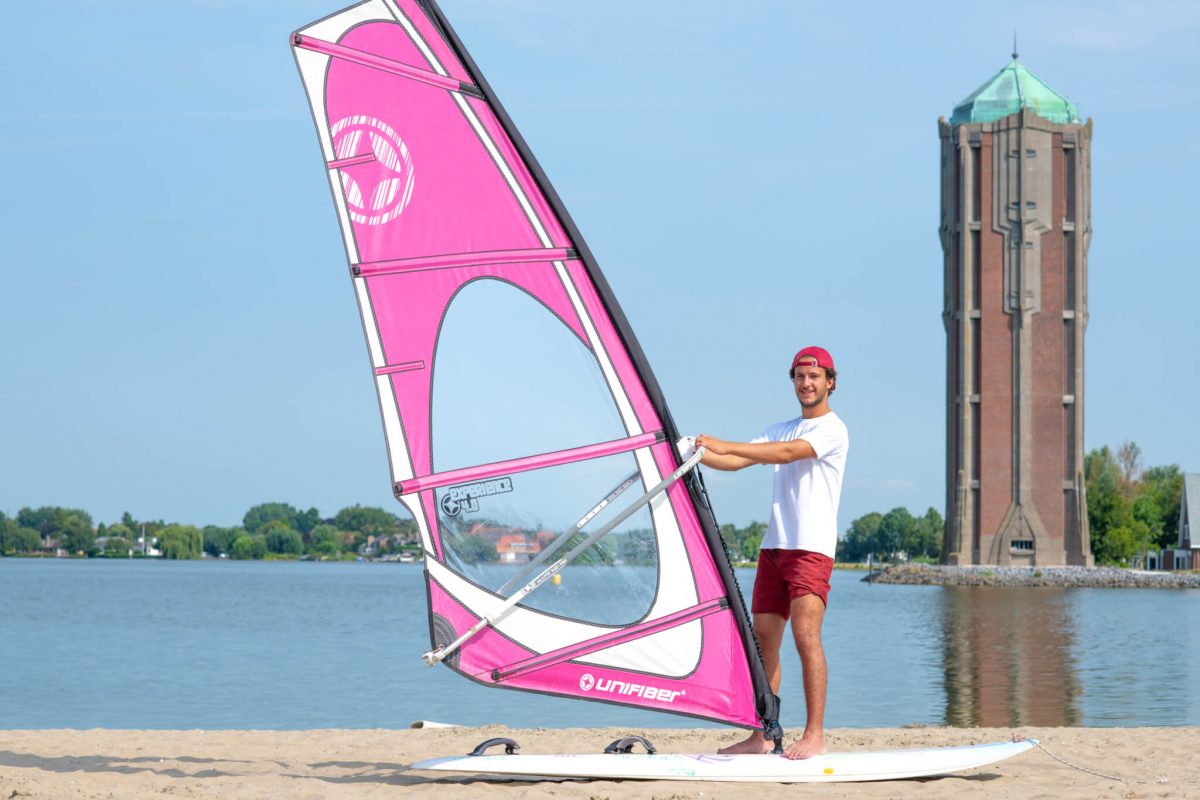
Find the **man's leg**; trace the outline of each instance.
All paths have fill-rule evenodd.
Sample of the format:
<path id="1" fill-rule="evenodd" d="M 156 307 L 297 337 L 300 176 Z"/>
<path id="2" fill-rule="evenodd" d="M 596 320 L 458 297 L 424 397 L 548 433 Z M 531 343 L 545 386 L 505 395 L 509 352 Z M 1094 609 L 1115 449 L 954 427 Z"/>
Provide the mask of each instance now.
<path id="1" fill-rule="evenodd" d="M 791 616 L 793 635 L 802 665 L 807 717 L 806 728 L 801 738 L 787 747 L 785 753 L 788 758 L 801 759 L 825 753 L 823 721 L 825 708 L 827 681 L 827 667 L 821 639 L 821 628 L 826 604 L 816 595 L 810 594 L 793 599 L 791 603 Z"/>
<path id="2" fill-rule="evenodd" d="M 754 613 L 753 618 L 753 627 L 762 655 L 765 670 L 773 693 L 778 694 L 781 680 L 780 649 L 783 636 L 787 623 L 782 616 L 772 613 Z M 774 743 L 766 740 L 761 730 L 755 730 L 745 739 L 733 745 L 718 750 L 718 754 L 741 754 L 745 753 L 758 754 L 768 752 L 774 747 Z"/>

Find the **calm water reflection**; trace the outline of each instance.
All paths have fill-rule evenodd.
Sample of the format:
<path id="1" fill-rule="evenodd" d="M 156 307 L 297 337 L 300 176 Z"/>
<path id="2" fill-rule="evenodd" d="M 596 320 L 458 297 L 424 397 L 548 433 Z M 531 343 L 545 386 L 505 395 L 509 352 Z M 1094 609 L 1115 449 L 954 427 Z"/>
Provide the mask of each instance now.
<path id="1" fill-rule="evenodd" d="M 939 590 L 944 682 L 946 701 L 946 725 L 999 727 L 1020 725 L 1069 726 L 1081 724 L 1078 703 L 1081 692 L 1074 653 L 1078 637 L 1069 590 L 1053 588 L 945 587 Z"/>
<path id="2" fill-rule="evenodd" d="M 483 687 L 419 660 L 429 643 L 422 569 L 409 565 L 122 561 L 44 561 L 0 558 L 0 728 L 240 728 L 403 727 L 415 719 L 447 720 L 469 725 L 670 727 L 704 725 L 690 719 Z M 1013 589 L 867 585 L 859 573 L 836 571 L 826 625 L 830 683 L 827 723 L 830 727 L 937 725 L 1200 725 L 1200 686 L 1191 676 L 1200 660 L 1200 591 Z M 799 663 L 792 648 L 784 648 L 783 723 L 789 730 L 804 724 Z M 749 591 L 754 572 L 738 570 L 742 587 Z"/>

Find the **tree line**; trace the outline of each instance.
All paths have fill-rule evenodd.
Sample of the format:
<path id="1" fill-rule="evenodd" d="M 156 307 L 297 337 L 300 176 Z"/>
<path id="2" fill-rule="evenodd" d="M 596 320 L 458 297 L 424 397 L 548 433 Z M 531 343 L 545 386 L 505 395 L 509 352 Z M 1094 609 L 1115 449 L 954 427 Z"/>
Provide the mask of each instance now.
<path id="1" fill-rule="evenodd" d="M 0 511 L 0 555 L 35 554 L 57 547 L 73 555 L 124 557 L 141 555 L 154 538 L 163 557 L 181 559 L 227 556 L 236 559 L 291 558 L 342 558 L 368 554 L 386 555 L 421 550 L 416 523 L 377 507 L 351 506 L 326 519 L 314 507 L 302 511 L 286 503 L 263 503 L 248 509 L 239 527 L 197 526 L 153 520 L 137 521 L 127 511 L 118 522 L 96 524 L 85 510 L 57 507 L 23 508 L 11 519 Z M 1137 566 L 1144 552 L 1176 544 L 1184 476 L 1178 465 L 1143 467 L 1140 447 L 1128 441 L 1114 451 L 1107 446 L 1087 452 L 1084 469 L 1091 548 L 1097 565 Z M 941 556 L 945 520 L 931 507 L 920 517 L 899 506 L 885 513 L 872 512 L 853 520 L 837 544 L 837 561 L 863 562 L 870 553 L 882 561 L 904 558 L 934 562 Z M 748 526 L 722 525 L 719 531 L 733 562 L 756 561 L 767 524 L 753 521 Z M 655 563 L 651 533 L 642 531 L 613 539 L 597 557 L 602 561 L 620 560 L 626 563 Z M 493 543 L 458 541 L 469 561 L 490 561 L 499 558 Z"/>
<path id="2" fill-rule="evenodd" d="M 1096 565 L 1139 566 L 1146 552 L 1172 546 L 1177 542 L 1184 473 L 1177 464 L 1143 468 L 1140 448 L 1134 442 L 1126 442 L 1115 451 L 1106 446 L 1087 452 L 1084 473 L 1091 548 Z M 879 559 L 894 560 L 899 556 L 928 561 L 940 560 L 945 522 L 936 509 L 930 508 L 923 517 L 915 517 L 902 507 L 883 514 L 873 512 L 853 521 L 838 545 L 837 559 L 841 561 L 863 561 L 869 553 Z"/>
<path id="3" fill-rule="evenodd" d="M 289 558 L 305 557 L 333 559 L 369 554 L 387 555 L 407 550 L 420 551 L 418 531 L 413 520 L 401 518 L 381 508 L 357 505 L 344 508 L 332 517 L 324 519 L 315 507 L 302 511 L 286 503 L 262 503 L 247 510 L 240 526 L 228 527 L 209 525 L 201 527 L 158 520 L 138 520 L 126 511 L 118 522 L 93 524 L 92 516 L 83 510 L 52 506 L 21 508 L 14 518 L 0 512 L 0 555 L 38 554 L 60 549 L 70 555 L 93 557 L 139 557 L 149 554 L 152 545 L 166 559 L 195 559 L 207 556 L 240 559 Z"/>
<path id="4" fill-rule="evenodd" d="M 1178 464 L 1143 468 L 1141 450 L 1134 442 L 1125 442 L 1115 452 L 1106 446 L 1089 452 L 1085 458 L 1085 477 L 1087 497 L 1087 510 L 1092 552 L 1097 564 L 1140 566 L 1142 555 L 1148 551 L 1174 546 L 1178 540 L 1181 505 L 1184 477 Z"/>

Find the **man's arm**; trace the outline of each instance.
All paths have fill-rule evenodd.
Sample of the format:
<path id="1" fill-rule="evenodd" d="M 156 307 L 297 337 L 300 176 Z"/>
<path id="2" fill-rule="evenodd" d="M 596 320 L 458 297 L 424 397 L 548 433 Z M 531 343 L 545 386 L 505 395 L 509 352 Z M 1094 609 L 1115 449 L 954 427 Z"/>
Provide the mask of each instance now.
<path id="1" fill-rule="evenodd" d="M 802 439 L 780 442 L 745 443 L 741 442 L 730 442 L 703 434 L 696 438 L 696 447 L 703 447 L 707 450 L 700 463 L 713 468 L 729 471 L 738 470 L 756 464 L 783 464 L 806 458 L 816 458 L 817 454 L 811 444 Z"/>

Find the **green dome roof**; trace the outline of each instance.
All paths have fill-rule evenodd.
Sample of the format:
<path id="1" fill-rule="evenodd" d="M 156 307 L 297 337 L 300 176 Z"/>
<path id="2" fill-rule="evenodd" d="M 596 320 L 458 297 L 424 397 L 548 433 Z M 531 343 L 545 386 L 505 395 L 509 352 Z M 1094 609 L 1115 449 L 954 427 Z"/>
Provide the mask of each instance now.
<path id="1" fill-rule="evenodd" d="M 987 82 L 955 107 L 950 120 L 950 124 L 961 124 L 991 122 L 1016 112 L 1026 107 L 1039 116 L 1058 124 L 1078 123 L 1080 119 L 1077 107 L 1061 95 L 1053 90 L 1029 71 L 1014 57 L 1013 61 Z"/>

